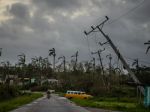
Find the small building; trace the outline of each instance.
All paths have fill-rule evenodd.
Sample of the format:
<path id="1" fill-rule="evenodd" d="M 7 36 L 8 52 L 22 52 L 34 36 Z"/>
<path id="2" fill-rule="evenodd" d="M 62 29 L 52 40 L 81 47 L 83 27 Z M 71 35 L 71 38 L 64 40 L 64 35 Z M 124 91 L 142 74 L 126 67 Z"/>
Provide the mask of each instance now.
<path id="1" fill-rule="evenodd" d="M 12 85 L 17 84 L 18 80 L 18 75 L 6 75 L 4 82 L 5 83 L 10 84 L 8 85 Z"/>
<path id="2" fill-rule="evenodd" d="M 51 84 L 58 84 L 58 80 L 56 79 L 48 79 L 48 82 Z"/>
<path id="3" fill-rule="evenodd" d="M 48 84 L 53 84 L 58 85 L 59 81 L 56 79 L 44 79 L 46 80 L 42 80 L 41 83 L 42 84 L 46 82 L 48 82 Z"/>

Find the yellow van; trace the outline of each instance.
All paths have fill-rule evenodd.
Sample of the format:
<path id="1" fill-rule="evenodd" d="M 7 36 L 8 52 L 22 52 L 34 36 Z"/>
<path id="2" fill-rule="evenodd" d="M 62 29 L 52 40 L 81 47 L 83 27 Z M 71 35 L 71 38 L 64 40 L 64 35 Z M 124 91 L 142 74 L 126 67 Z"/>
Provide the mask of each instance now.
<path id="1" fill-rule="evenodd" d="M 65 97 L 70 99 L 73 98 L 87 99 L 92 98 L 92 96 L 85 93 L 86 92 L 80 91 L 67 91 L 65 95 Z"/>

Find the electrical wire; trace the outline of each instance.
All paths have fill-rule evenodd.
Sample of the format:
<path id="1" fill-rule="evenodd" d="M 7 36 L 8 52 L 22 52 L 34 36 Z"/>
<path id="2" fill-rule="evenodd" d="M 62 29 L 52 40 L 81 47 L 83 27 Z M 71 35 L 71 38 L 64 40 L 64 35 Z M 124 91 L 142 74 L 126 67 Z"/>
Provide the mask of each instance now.
<path id="1" fill-rule="evenodd" d="M 125 13 L 113 20 L 111 22 L 105 25 L 109 25 L 116 22 L 122 18 L 123 17 L 128 15 L 137 9 L 142 5 L 144 4 L 146 0 L 142 0 L 139 4 L 134 7 Z"/>
<path id="2" fill-rule="evenodd" d="M 126 16 L 131 13 L 137 9 L 142 5 L 144 4 L 146 0 L 142 0 L 140 3 L 125 13 L 113 20 L 109 23 L 105 24 L 108 25 L 109 25 L 116 22 L 120 19 L 124 17 L 125 16 Z M 91 55 L 90 44 L 88 39 L 88 35 L 87 38 L 88 49 L 90 53 L 90 57 L 93 57 Z M 141 62 L 145 63 L 150 64 L 149 62 L 143 61 L 138 61 Z M 95 39 L 96 41 L 96 37 L 95 35 Z M 134 60 L 136 59 L 131 59 Z M 97 44 L 97 43 L 96 42 L 96 44 Z"/>

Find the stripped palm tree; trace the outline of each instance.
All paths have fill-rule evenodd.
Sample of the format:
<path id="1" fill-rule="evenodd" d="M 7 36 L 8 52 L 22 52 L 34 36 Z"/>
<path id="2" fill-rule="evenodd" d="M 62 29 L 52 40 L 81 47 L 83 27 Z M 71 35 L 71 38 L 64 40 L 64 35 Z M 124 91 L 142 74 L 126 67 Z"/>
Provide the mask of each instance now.
<path id="1" fill-rule="evenodd" d="M 150 48 L 150 40 L 147 42 L 143 44 L 148 45 L 146 52 L 146 54 L 147 54 Z"/>
<path id="2" fill-rule="evenodd" d="M 75 58 L 74 65 L 74 71 L 76 71 L 78 59 L 79 54 L 78 56 L 78 51 L 73 55 L 72 54 L 71 58 Z"/>
<path id="3" fill-rule="evenodd" d="M 63 57 L 59 57 L 58 60 L 63 59 L 64 71 L 65 73 L 66 71 L 66 60 L 65 56 L 61 56 Z"/>
<path id="4" fill-rule="evenodd" d="M 23 68 L 25 65 L 26 57 L 24 53 L 23 53 L 19 55 L 18 54 L 19 60 L 19 65 L 22 65 Z"/>
<path id="5" fill-rule="evenodd" d="M 8 83 L 9 84 L 9 82 L 7 82 L 7 80 L 9 77 L 9 69 L 11 65 L 9 61 L 5 61 L 7 62 L 1 62 L 1 63 L 3 67 L 3 78 L 5 79 L 4 82 L 4 83 Z"/>
<path id="6" fill-rule="evenodd" d="M 19 55 L 18 56 L 19 60 L 18 58 L 19 63 L 18 61 L 19 67 L 21 64 L 22 72 L 23 70 L 22 79 L 23 87 L 25 87 L 25 81 L 24 80 L 26 72 L 25 63 L 26 59 L 26 55 L 23 53 Z"/>

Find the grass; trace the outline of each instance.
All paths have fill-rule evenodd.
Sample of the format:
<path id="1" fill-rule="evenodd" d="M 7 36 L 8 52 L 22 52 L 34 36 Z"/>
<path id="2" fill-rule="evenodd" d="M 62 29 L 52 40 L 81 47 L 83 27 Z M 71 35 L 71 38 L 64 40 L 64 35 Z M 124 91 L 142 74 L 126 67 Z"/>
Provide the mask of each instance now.
<path id="1" fill-rule="evenodd" d="M 28 94 L 14 98 L 12 98 L 12 99 L 0 102 L 0 112 L 7 112 L 14 109 L 18 108 L 18 107 L 31 102 L 34 100 L 43 96 L 41 93 L 30 93 L 32 94 Z"/>
<path id="2" fill-rule="evenodd" d="M 98 97 L 100 98 L 95 98 L 87 100 L 81 99 L 71 99 L 72 101 L 81 106 L 86 107 L 100 108 L 104 109 L 115 110 L 126 112 L 150 112 L 150 109 L 149 108 L 145 108 L 142 104 L 137 104 L 137 100 L 134 98 L 119 98 L 121 99 L 115 98 L 104 98 Z"/>

